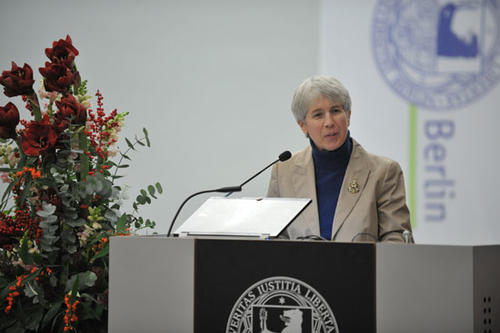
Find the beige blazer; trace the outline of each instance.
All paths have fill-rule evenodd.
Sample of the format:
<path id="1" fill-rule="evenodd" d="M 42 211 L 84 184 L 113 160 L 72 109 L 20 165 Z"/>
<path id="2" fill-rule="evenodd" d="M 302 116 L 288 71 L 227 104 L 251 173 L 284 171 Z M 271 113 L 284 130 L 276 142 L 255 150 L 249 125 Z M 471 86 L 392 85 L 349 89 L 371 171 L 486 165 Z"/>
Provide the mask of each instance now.
<path id="1" fill-rule="evenodd" d="M 353 148 L 340 191 L 332 228 L 332 240 L 342 242 L 365 241 L 403 241 L 402 233 L 406 230 L 411 231 L 409 212 L 406 204 L 404 181 L 402 171 L 398 163 L 389 159 L 368 153 L 353 138 Z M 288 227 L 281 235 L 287 238 L 293 239 L 311 235 L 320 235 L 319 218 L 317 204 L 314 168 L 312 154 L 312 148 L 310 146 L 295 154 L 288 160 L 274 165 L 268 190 L 268 197 L 282 197 L 311 198 L 312 202 Z"/>

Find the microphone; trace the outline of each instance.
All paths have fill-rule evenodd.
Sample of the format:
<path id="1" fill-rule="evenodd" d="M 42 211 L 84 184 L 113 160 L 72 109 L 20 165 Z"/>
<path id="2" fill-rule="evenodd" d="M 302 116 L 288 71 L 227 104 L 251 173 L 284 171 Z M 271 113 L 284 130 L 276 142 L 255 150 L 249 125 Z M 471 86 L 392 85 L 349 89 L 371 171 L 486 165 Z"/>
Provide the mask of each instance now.
<path id="1" fill-rule="evenodd" d="M 402 236 L 403 234 L 404 243 L 414 243 L 414 239 L 411 231 L 404 229 Z"/>
<path id="2" fill-rule="evenodd" d="M 281 160 L 282 162 L 287 160 L 291 158 L 292 155 L 290 151 L 284 151 L 284 152 L 280 154 L 278 158 L 279 158 L 280 162 Z"/>
<path id="3" fill-rule="evenodd" d="M 240 187 L 242 187 L 249 182 L 259 175 L 267 169 L 273 165 L 280 161 L 283 162 L 291 158 L 292 155 L 290 151 L 284 151 L 279 155 L 277 160 L 274 161 L 268 165 L 248 179 L 241 184 Z M 234 192 L 230 192 L 225 195 L 225 197 L 231 196 L 230 195 Z"/>
<path id="4" fill-rule="evenodd" d="M 279 155 L 278 159 L 274 161 L 261 170 L 238 186 L 232 186 L 209 190 L 200 191 L 193 194 L 186 198 L 177 211 L 170 225 L 167 235 L 169 237 L 174 224 L 181 210 L 188 200 L 195 196 L 206 193 L 218 192 L 227 193 L 226 196 L 227 197 L 233 193 L 242 191 L 242 187 L 250 181 L 259 175 L 267 169 L 276 163 L 280 161 L 285 161 L 289 159 L 292 155 L 290 151 L 285 151 Z"/>

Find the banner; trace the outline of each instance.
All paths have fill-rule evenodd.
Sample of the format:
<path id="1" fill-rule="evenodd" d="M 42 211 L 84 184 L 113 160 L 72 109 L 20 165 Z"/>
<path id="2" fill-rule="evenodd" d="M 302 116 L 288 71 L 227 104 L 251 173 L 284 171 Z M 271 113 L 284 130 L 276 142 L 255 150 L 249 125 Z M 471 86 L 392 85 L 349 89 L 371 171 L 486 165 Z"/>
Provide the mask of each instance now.
<path id="1" fill-rule="evenodd" d="M 496 208 L 500 190 L 500 179 L 496 176 L 500 159 L 497 145 L 500 140 L 498 108 L 500 101 L 498 82 L 500 78 L 500 3 L 483 0 L 458 1 L 386 0 L 357 2 L 324 0 L 321 5 L 320 72 L 338 77 L 352 93 L 353 104 L 351 133 L 371 152 L 397 160 L 404 167 L 407 190 L 407 197 L 416 241 L 422 243 L 461 244 L 483 244 L 500 242 L 500 214 Z"/>

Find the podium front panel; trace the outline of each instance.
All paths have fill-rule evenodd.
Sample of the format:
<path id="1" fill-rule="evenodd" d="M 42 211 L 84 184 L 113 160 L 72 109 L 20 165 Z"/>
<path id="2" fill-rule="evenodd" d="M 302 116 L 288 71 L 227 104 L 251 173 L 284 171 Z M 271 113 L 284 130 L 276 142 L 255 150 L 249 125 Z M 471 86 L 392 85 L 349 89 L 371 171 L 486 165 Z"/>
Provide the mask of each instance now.
<path id="1" fill-rule="evenodd" d="M 195 332 L 219 332 L 238 333 L 261 332 L 265 329 L 274 332 L 282 332 L 287 326 L 290 332 L 295 328 L 302 332 L 375 332 L 376 323 L 375 302 L 375 248 L 373 244 L 349 244 L 305 241 L 202 240 L 197 239 L 195 249 Z"/>
<path id="2" fill-rule="evenodd" d="M 193 333 L 194 268 L 193 261 L 195 240 L 177 239 L 158 237 L 132 237 L 111 237 L 110 246 L 109 317 L 109 332 L 130 333 L 168 332 L 183 333 Z"/>

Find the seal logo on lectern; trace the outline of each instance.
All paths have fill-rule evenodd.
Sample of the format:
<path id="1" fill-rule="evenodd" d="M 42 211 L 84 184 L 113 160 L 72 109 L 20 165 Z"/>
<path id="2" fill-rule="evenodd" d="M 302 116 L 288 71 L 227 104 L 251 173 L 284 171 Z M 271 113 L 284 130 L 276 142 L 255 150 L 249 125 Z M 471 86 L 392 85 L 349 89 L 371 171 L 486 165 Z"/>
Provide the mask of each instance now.
<path id="1" fill-rule="evenodd" d="M 418 106 L 433 110 L 451 109 L 463 106 L 479 98 L 492 88 L 500 79 L 500 30 L 499 26 L 500 4 L 495 0 L 378 0 L 374 11 L 372 31 L 373 52 L 376 63 L 384 79 L 395 92 L 406 100 Z"/>
<path id="2" fill-rule="evenodd" d="M 226 328 L 226 333 L 316 333 L 339 332 L 336 320 L 330 307 L 323 297 L 312 287 L 300 280 L 288 277 L 272 277 L 257 282 L 246 290 L 236 302 L 229 316 Z"/>

